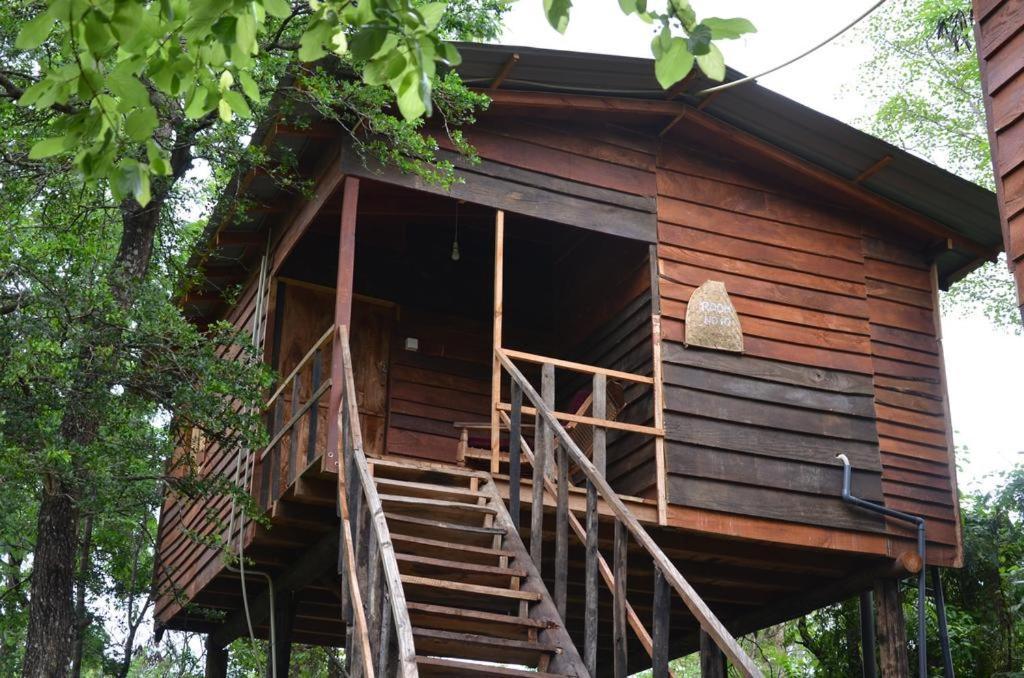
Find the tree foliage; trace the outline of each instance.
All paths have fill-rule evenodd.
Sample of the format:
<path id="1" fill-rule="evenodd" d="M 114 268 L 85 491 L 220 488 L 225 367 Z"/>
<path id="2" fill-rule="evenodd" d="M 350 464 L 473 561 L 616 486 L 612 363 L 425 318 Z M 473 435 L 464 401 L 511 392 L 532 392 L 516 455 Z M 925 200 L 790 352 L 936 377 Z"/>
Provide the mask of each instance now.
<path id="1" fill-rule="evenodd" d="M 872 133 L 991 190 L 994 185 L 978 61 L 973 41 L 971 0 L 914 0 L 902 3 L 889 3 L 874 13 L 855 39 L 871 46 L 874 54 L 863 68 L 857 88 L 872 101 L 877 110 L 865 123 Z M 944 310 L 955 313 L 980 312 L 998 326 L 1022 331 L 1013 284 L 1004 258 L 997 262 L 988 262 L 954 286 L 943 298 Z"/>

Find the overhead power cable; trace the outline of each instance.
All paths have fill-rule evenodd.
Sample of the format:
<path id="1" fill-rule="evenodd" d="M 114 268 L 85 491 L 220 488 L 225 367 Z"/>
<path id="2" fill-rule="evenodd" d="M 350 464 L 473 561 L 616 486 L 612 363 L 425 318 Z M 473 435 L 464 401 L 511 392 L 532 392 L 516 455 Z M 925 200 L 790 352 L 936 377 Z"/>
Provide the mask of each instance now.
<path id="1" fill-rule="evenodd" d="M 697 96 L 702 96 L 732 88 L 739 85 L 754 81 L 779 70 L 805 57 L 831 42 L 853 27 L 881 6 L 887 0 L 878 0 L 869 8 L 842 28 L 822 41 L 800 54 L 783 63 L 756 75 L 749 76 L 730 82 L 708 88 L 696 93 Z"/>

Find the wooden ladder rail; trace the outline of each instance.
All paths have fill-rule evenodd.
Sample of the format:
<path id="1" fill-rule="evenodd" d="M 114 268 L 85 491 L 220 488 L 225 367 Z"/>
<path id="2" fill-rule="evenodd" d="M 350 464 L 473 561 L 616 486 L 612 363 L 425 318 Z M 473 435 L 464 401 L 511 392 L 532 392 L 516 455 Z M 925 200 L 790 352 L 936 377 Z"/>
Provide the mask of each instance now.
<path id="1" fill-rule="evenodd" d="M 536 413 L 535 440 L 533 456 L 533 496 L 531 506 L 531 555 L 536 563 L 541 562 L 544 488 L 554 483 L 556 510 L 555 600 L 564 621 L 564 588 L 560 587 L 567 571 L 566 531 L 569 524 L 566 469 L 570 457 L 587 479 L 587 526 L 586 626 L 583 657 L 592 674 L 596 673 L 598 548 L 597 541 L 597 501 L 603 499 L 616 518 L 612 558 L 613 594 L 613 647 L 614 675 L 618 678 L 627 676 L 627 640 L 626 559 L 629 537 L 639 544 L 652 560 L 655 568 L 655 588 L 653 604 L 652 667 L 655 678 L 668 678 L 669 591 L 674 589 L 704 631 L 724 653 L 743 676 L 761 678 L 761 671 L 633 515 L 605 479 L 604 475 L 579 448 L 562 425 L 554 411 L 554 362 L 542 362 L 542 395 L 538 393 L 512 361 L 509 352 L 496 346 L 495 359 L 512 380 L 510 427 L 510 471 L 513 457 L 519 457 L 522 439 L 521 433 L 522 397 L 526 396 Z M 560 441 L 556 482 L 549 479 L 546 469 L 547 458 L 553 456 L 554 437 Z M 519 505 L 520 478 L 509 478 L 510 505 Z M 595 460 L 604 467 L 603 429 L 595 438 Z"/>
<path id="2" fill-rule="evenodd" d="M 414 641 L 400 574 L 382 504 L 364 453 L 347 325 L 337 326 L 337 339 L 341 347 L 343 381 L 338 421 L 342 445 L 342 462 L 339 466 L 337 495 L 340 531 L 339 573 L 342 577 L 342 603 L 344 619 L 353 631 L 346 648 L 349 676 L 418 678 Z"/>

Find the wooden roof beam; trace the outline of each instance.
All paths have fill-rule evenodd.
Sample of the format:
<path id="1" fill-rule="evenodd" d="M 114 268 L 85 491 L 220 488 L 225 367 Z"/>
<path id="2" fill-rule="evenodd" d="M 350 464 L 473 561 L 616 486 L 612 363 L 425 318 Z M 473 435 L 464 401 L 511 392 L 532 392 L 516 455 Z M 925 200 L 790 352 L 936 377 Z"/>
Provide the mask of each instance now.
<path id="1" fill-rule="evenodd" d="M 886 154 L 867 168 L 858 174 L 854 179 L 854 183 L 860 184 L 883 169 L 892 162 L 893 158 L 892 154 Z"/>
<path id="2" fill-rule="evenodd" d="M 520 59 L 520 55 L 517 53 L 511 53 L 489 86 L 489 91 L 496 91 L 511 72 Z"/>

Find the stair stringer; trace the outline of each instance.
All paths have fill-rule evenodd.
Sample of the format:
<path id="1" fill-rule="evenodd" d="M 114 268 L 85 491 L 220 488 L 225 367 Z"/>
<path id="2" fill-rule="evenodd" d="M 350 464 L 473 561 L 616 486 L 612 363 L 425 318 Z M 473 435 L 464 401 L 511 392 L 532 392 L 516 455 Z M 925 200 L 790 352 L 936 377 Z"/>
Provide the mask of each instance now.
<path id="1" fill-rule="evenodd" d="M 558 646 L 561 650 L 551 661 L 547 671 L 586 678 L 590 676 L 580 655 L 559 614 L 551 596 L 520 535 L 513 523 L 504 501 L 498 492 L 492 477 L 487 472 L 477 472 L 484 482 L 480 489 L 487 492 L 492 504 L 497 510 L 495 521 L 497 525 L 506 529 L 506 548 L 516 553 L 513 564 L 527 572 L 527 577 L 521 584 L 521 589 L 541 594 L 542 599 L 532 605 L 529 616 L 534 619 L 549 622 L 547 628 L 538 634 L 542 641 Z"/>

